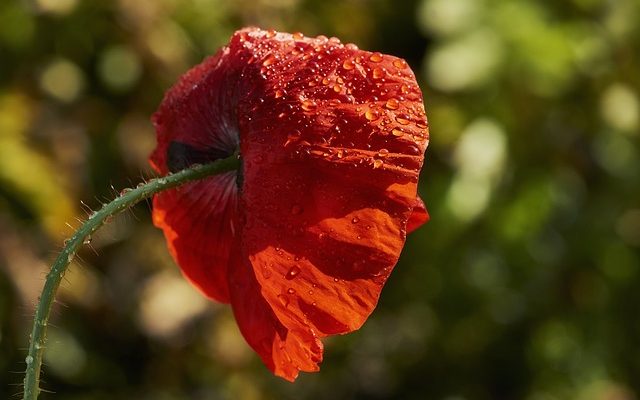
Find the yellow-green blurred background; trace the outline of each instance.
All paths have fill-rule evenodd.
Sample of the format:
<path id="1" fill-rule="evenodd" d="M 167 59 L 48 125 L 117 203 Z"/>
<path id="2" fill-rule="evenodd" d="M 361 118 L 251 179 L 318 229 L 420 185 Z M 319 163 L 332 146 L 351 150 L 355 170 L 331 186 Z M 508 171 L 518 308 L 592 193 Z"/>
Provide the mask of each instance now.
<path id="1" fill-rule="evenodd" d="M 66 276 L 53 316 L 42 386 L 58 394 L 42 394 L 43 399 L 425 399 L 632 400 L 640 395 L 640 6 L 639 0 L 192 0 L 131 1 L 127 0 L 0 0 L 0 399 L 20 392 L 33 306 L 52 258 L 86 212 L 151 174 L 146 159 L 156 140 L 149 119 L 167 89 L 181 73 L 226 42 L 233 31 L 246 25 L 339 37 L 345 42 L 407 58 L 424 90 L 432 137 L 420 189 L 432 214 L 432 222 L 413 234 L 373 316 L 358 333 L 326 340 L 326 359 L 319 374 L 304 375 L 293 385 L 272 376 L 242 341 L 229 309 L 203 300 L 181 277 L 165 249 L 161 233 L 152 227 L 146 203 L 124 214 L 96 235 Z"/>

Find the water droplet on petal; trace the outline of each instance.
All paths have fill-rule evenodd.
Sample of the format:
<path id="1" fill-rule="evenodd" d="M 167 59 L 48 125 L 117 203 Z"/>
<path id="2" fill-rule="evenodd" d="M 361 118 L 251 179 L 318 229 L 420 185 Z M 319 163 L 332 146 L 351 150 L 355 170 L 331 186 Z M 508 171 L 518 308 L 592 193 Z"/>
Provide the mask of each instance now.
<path id="1" fill-rule="evenodd" d="M 378 151 L 378 156 L 381 157 L 386 157 L 389 153 L 389 151 L 385 148 L 383 148 Z"/>
<path id="2" fill-rule="evenodd" d="M 344 61 L 342 67 L 346 70 L 351 70 L 355 68 L 355 65 L 351 59 L 348 59 Z"/>
<path id="3" fill-rule="evenodd" d="M 383 166 L 383 161 L 378 159 L 375 159 L 373 162 L 373 168 L 376 169 L 377 169 Z"/>
<path id="4" fill-rule="evenodd" d="M 389 109 L 391 110 L 395 110 L 399 108 L 399 102 L 398 100 L 394 98 L 389 98 L 391 99 L 388 99 L 385 106 Z"/>
<path id="5" fill-rule="evenodd" d="M 324 77 L 322 81 L 323 86 L 324 85 L 328 85 L 330 82 L 330 80 L 326 77 Z"/>
<path id="6" fill-rule="evenodd" d="M 409 116 L 405 114 L 400 114 L 395 118 L 396 122 L 397 122 L 402 125 L 407 125 L 410 123 Z"/>
<path id="7" fill-rule="evenodd" d="M 291 267 L 285 276 L 285 277 L 287 280 L 291 280 L 295 278 L 301 271 L 299 267 L 295 265 Z"/>
<path id="8" fill-rule="evenodd" d="M 302 102 L 302 109 L 305 111 L 311 111 L 316 109 L 317 105 L 314 101 L 310 100 L 307 99 Z"/>
<path id="9" fill-rule="evenodd" d="M 401 59 L 397 59 L 393 61 L 393 64 L 396 68 L 403 69 L 407 67 L 407 63 L 403 60 Z"/>
<path id="10" fill-rule="evenodd" d="M 292 34 L 293 39 L 299 40 L 304 38 L 304 37 L 303 33 L 299 32 L 296 32 Z"/>
<path id="11" fill-rule="evenodd" d="M 284 91 L 283 91 L 279 89 L 275 91 L 275 95 L 274 96 L 276 99 L 282 97 L 284 95 Z"/>
<path id="12" fill-rule="evenodd" d="M 291 294 L 295 294 L 296 293 L 295 289 L 291 288 L 288 288 L 287 291 L 287 293 Z"/>
<path id="13" fill-rule="evenodd" d="M 404 132 L 399 129 L 393 129 L 392 131 L 392 135 L 398 137 L 400 137 L 404 135 Z"/>
<path id="14" fill-rule="evenodd" d="M 276 60 L 274 56 L 272 55 L 270 55 L 266 57 L 262 64 L 262 65 L 266 67 L 272 65 L 275 61 Z"/>
<path id="15" fill-rule="evenodd" d="M 338 84 L 335 84 L 333 87 L 334 92 L 339 93 L 341 92 L 342 88 L 342 86 Z"/>
<path id="16" fill-rule="evenodd" d="M 370 61 L 377 63 L 382 61 L 383 59 L 383 57 L 381 53 L 377 52 L 374 52 L 369 58 Z"/>
<path id="17" fill-rule="evenodd" d="M 365 112 L 365 118 L 370 121 L 373 121 L 378 119 L 379 117 L 379 113 L 378 111 L 373 109 L 370 109 Z"/>
<path id="18" fill-rule="evenodd" d="M 267 31 L 265 35 L 268 39 L 275 37 L 277 33 L 275 30 L 271 29 Z"/>
<path id="19" fill-rule="evenodd" d="M 354 224 L 356 224 L 361 220 L 357 217 L 353 217 L 351 221 Z"/>
<path id="20" fill-rule="evenodd" d="M 378 68 L 374 68 L 372 72 L 372 75 L 374 79 L 379 79 L 385 76 L 386 74 L 386 72 L 384 68 L 380 68 L 376 67 Z"/>
<path id="21" fill-rule="evenodd" d="M 403 94 L 408 94 L 409 92 L 409 88 L 406 84 L 402 84 L 400 88 L 400 92 Z"/>

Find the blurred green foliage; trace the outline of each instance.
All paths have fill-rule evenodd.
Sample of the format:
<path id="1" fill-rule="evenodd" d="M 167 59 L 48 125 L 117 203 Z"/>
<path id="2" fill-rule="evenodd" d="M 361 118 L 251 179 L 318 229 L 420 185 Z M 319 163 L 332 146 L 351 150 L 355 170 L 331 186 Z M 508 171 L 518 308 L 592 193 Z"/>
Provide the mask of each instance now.
<path id="1" fill-rule="evenodd" d="M 640 394 L 640 289 L 640 63 L 640 3 L 636 0 L 343 0 L 164 0 L 152 1 L 10 0 L 0 2 L 0 399 L 20 392 L 24 357 L 33 306 L 55 248 L 86 213 L 124 188 L 151 174 L 146 159 L 156 140 L 149 119 L 165 91 L 181 73 L 226 42 L 233 31 L 246 25 L 339 37 L 344 41 L 407 58 L 421 82 L 433 136 L 420 190 L 432 214 L 432 222 L 412 235 L 374 315 L 359 332 L 327 341 L 326 359 L 319 374 L 303 375 L 294 385 L 272 377 L 242 341 L 228 308 L 206 302 L 186 284 L 168 256 L 161 233 L 151 227 L 146 205 L 135 208 L 102 231 L 68 272 L 50 333 L 43 387 L 57 392 L 42 398 L 79 399 L 427 399 L 632 400 Z"/>

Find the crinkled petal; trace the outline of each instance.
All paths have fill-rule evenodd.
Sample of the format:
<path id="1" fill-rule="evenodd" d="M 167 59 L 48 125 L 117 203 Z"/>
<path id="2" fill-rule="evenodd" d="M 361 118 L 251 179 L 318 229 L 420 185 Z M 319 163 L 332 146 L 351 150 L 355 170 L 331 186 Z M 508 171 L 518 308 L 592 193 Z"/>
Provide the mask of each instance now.
<path id="1" fill-rule="evenodd" d="M 413 74 L 404 61 L 395 57 L 361 51 L 325 38 L 314 39 L 250 30 L 236 34 L 243 40 L 232 42 L 231 51 L 250 52 L 254 61 L 245 70 L 245 76 L 256 77 L 252 85 L 259 96 L 247 96 L 239 105 L 239 122 L 241 134 L 241 152 L 244 160 L 241 211 L 244 222 L 241 229 L 242 248 L 255 272 L 256 281 L 264 298 L 280 322 L 289 329 L 310 328 L 320 336 L 349 332 L 359 328 L 377 304 L 381 289 L 397 261 L 405 240 L 407 225 L 416 204 L 416 188 L 428 137 L 427 123 L 420 93 Z"/>
<path id="2" fill-rule="evenodd" d="M 162 192 L 153 198 L 153 223 L 163 230 L 170 253 L 187 279 L 191 282 L 209 298 L 225 303 L 230 302 L 227 275 L 227 269 L 234 229 L 233 223 L 236 218 L 237 204 L 236 172 L 229 172 L 200 181 L 186 184 L 177 188 Z"/>
<path id="3" fill-rule="evenodd" d="M 237 150 L 239 138 L 236 113 L 238 68 L 234 66 L 226 47 L 189 71 L 168 91 L 153 119 L 157 134 L 158 144 L 151 157 L 151 162 L 158 173 L 165 174 L 181 170 L 193 164 L 204 163 L 229 156 Z M 191 183 L 154 196 L 153 222 L 164 231 L 170 252 L 186 277 L 207 296 L 221 302 L 229 302 L 227 267 L 237 206 L 236 172 L 232 172 Z"/>
<path id="4" fill-rule="evenodd" d="M 322 360 L 322 344 L 316 335 L 308 326 L 300 325 L 292 329 L 284 326 L 269 304 L 265 300 L 261 292 L 261 287 L 256 279 L 253 268 L 246 258 L 239 251 L 234 253 L 229 271 L 229 279 L 231 291 L 231 302 L 235 316 L 241 332 L 249 344 L 259 355 L 265 364 L 273 373 L 290 381 L 294 381 L 300 371 L 312 372 L 320 370 L 318 365 Z"/>

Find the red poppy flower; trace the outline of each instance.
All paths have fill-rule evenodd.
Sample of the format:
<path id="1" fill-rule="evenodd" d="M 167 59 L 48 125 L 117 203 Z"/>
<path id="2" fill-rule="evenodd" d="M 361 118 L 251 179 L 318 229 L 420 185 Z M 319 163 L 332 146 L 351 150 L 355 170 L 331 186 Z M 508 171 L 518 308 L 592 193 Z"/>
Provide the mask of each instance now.
<path id="1" fill-rule="evenodd" d="M 186 277 L 210 299 L 231 304 L 242 334 L 270 369 L 277 375 L 293 382 L 299 371 L 317 371 L 322 358 L 322 337 L 358 330 L 375 307 L 381 290 L 398 259 L 408 233 L 429 219 L 423 204 L 415 192 L 429 135 L 421 94 L 412 71 L 401 58 L 359 50 L 354 44 L 342 45 L 339 40 L 247 28 L 236 32 L 227 46 L 185 74 L 168 92 L 153 119 L 158 135 L 158 145 L 151 157 L 152 166 L 162 175 L 196 164 L 230 156 L 238 150 L 242 161 L 241 171 L 217 175 L 154 196 L 153 222 L 164 231 L 170 251 Z"/>

